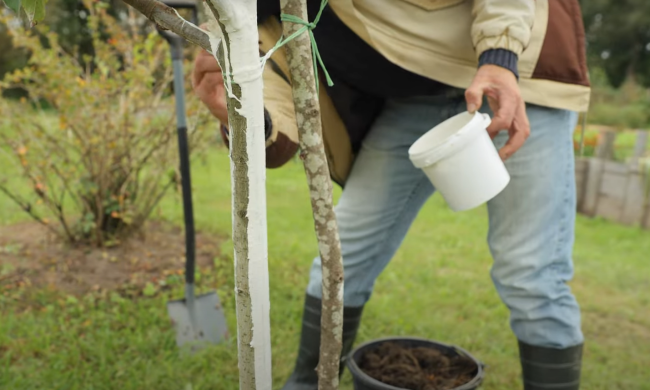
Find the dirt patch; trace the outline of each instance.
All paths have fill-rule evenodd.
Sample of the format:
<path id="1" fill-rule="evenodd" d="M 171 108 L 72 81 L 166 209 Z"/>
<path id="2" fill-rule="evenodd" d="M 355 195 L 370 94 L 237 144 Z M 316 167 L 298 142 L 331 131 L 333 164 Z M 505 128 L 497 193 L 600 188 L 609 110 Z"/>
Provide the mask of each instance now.
<path id="1" fill-rule="evenodd" d="M 417 390 L 450 390 L 460 386 L 472 380 L 476 374 L 479 367 L 470 359 L 463 356 L 456 356 L 452 357 L 446 356 L 440 351 L 434 349 L 422 347 L 406 348 L 396 343 L 386 342 L 366 351 L 361 357 L 358 364 L 362 371 L 376 380 L 399 388 Z"/>
<path id="2" fill-rule="evenodd" d="M 624 315 L 613 312 L 601 312 L 583 308 L 582 313 L 585 330 L 592 337 L 609 346 L 626 347 L 633 347 L 636 345 L 650 345 L 650 327 L 639 318 L 638 322 Z"/>
<path id="3" fill-rule="evenodd" d="M 36 223 L 23 223 L 7 226 L 0 226 L 0 289 L 18 285 L 30 285 L 51 288 L 68 294 L 81 295 L 90 291 L 119 289 L 125 286 L 138 287 L 174 274 L 183 276 L 185 248 L 183 229 L 166 223 L 154 222 L 148 224 L 142 233 L 116 247 L 110 248 L 72 247 L 56 239 L 42 226 Z M 196 257 L 198 268 L 213 267 L 214 259 L 217 255 L 221 238 L 199 233 L 196 237 Z"/>

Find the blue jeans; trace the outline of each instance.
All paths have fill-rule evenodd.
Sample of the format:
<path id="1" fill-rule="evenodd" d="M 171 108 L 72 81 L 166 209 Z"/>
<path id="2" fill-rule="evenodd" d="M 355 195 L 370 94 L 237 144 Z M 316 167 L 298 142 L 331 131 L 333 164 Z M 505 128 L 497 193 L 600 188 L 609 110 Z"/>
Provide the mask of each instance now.
<path id="1" fill-rule="evenodd" d="M 577 120 L 577 113 L 528 105 L 527 112 L 531 126 L 531 134 L 525 145 L 505 163 L 512 179 L 506 189 L 488 203 L 489 221 L 488 243 L 494 260 L 491 275 L 499 295 L 510 311 L 511 328 L 519 340 L 532 345 L 554 348 L 566 348 L 583 342 L 579 307 L 566 282 L 573 277 L 572 253 L 575 219 L 575 187 L 572 133 Z M 434 188 L 421 170 L 415 168 L 409 159 L 408 149 L 420 136 L 440 122 L 465 110 L 464 99 L 460 90 L 451 96 L 406 98 L 388 101 L 363 144 L 335 210 L 339 227 L 344 266 L 345 281 L 344 296 L 345 306 L 362 306 L 370 297 L 376 279 L 394 255 L 423 204 L 434 193 Z M 316 257 L 311 270 L 307 293 L 320 299 L 322 278 L 320 258 Z M 509 136 L 503 132 L 494 139 L 497 147 L 502 146 Z M 492 115 L 486 103 L 480 111 Z"/>

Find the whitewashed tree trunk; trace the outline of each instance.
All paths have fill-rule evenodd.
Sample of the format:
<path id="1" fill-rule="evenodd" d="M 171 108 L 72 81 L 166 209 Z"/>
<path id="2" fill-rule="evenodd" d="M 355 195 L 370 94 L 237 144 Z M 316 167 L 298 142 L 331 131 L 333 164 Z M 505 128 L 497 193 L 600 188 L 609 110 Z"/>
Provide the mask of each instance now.
<path id="1" fill-rule="evenodd" d="M 265 133 L 264 129 L 262 72 L 259 57 L 256 0 L 208 0 L 207 4 L 217 20 L 209 21 L 213 53 L 218 39 L 214 32 L 221 31 L 223 58 L 220 63 L 228 93 L 232 192 L 233 239 L 235 251 L 235 274 L 240 382 L 240 390 L 254 390 L 271 389 L 272 380 L 271 373 L 270 313 L 265 184 Z"/>
<path id="2" fill-rule="evenodd" d="M 224 54 L 219 59 L 228 93 L 232 195 L 233 238 L 235 257 L 235 274 L 240 382 L 240 390 L 270 390 L 272 385 L 271 366 L 269 277 L 268 272 L 265 182 L 265 138 L 263 108 L 263 87 L 258 45 L 257 12 L 257 0 L 205 0 L 212 13 L 209 17 L 209 34 L 184 19 L 173 9 L 153 0 L 124 0 L 151 20 L 207 50 L 217 57 L 217 53 Z"/>
<path id="3" fill-rule="evenodd" d="M 320 106 L 316 87 L 310 37 L 307 32 L 287 43 L 287 56 L 291 74 L 294 104 L 299 132 L 301 154 L 310 191 L 311 202 L 322 265 L 322 303 L 320 357 L 318 368 L 319 390 L 338 390 L 339 380 L 339 364 L 342 345 L 343 309 L 343 289 L 344 277 L 338 229 L 333 207 L 333 189 L 323 141 Z M 306 0 L 280 0 L 283 13 L 297 16 L 303 20 L 307 20 L 307 11 Z M 289 37 L 303 26 L 289 22 L 284 22 L 284 35 Z"/>

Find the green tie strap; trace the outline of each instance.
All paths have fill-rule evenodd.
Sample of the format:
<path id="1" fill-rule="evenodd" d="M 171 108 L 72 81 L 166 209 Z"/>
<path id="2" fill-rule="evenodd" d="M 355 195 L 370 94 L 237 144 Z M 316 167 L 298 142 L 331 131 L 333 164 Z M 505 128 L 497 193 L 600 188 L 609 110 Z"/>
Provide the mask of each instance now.
<path id="1" fill-rule="evenodd" d="M 318 93 L 319 89 L 318 64 L 320 64 L 326 79 L 328 86 L 333 86 L 334 84 L 329 75 L 320 55 L 317 44 L 312 31 L 316 26 L 329 0 L 321 0 L 321 6 L 319 11 L 313 22 L 306 21 L 294 15 L 288 14 L 281 14 L 281 21 L 285 21 L 303 26 L 287 38 L 281 38 L 271 50 L 267 54 L 262 61 L 263 65 L 271 55 L 275 51 L 302 34 L 308 32 L 312 48 L 312 58 L 313 62 L 316 88 Z"/>

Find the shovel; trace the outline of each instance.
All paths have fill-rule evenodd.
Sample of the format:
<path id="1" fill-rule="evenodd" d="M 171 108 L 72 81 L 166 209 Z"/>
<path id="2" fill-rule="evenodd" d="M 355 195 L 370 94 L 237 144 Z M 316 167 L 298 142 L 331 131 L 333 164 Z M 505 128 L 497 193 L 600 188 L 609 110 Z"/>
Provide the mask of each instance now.
<path id="1" fill-rule="evenodd" d="M 174 73 L 174 83 L 180 163 L 181 182 L 183 203 L 186 247 L 185 283 L 185 299 L 170 301 L 167 305 L 168 312 L 176 332 L 176 340 L 179 347 L 189 345 L 193 352 L 209 344 L 216 344 L 226 339 L 228 332 L 224 314 L 217 293 L 213 292 L 196 296 L 194 283 L 195 265 L 195 236 L 191 188 L 189 154 L 184 95 L 184 78 L 182 66 L 182 59 L 183 39 L 170 31 L 163 31 L 157 30 L 171 44 L 172 61 Z M 189 8 L 193 10 L 194 19 L 196 19 L 196 4 L 192 1 L 173 0 L 163 2 L 169 6 L 181 8 Z"/>

